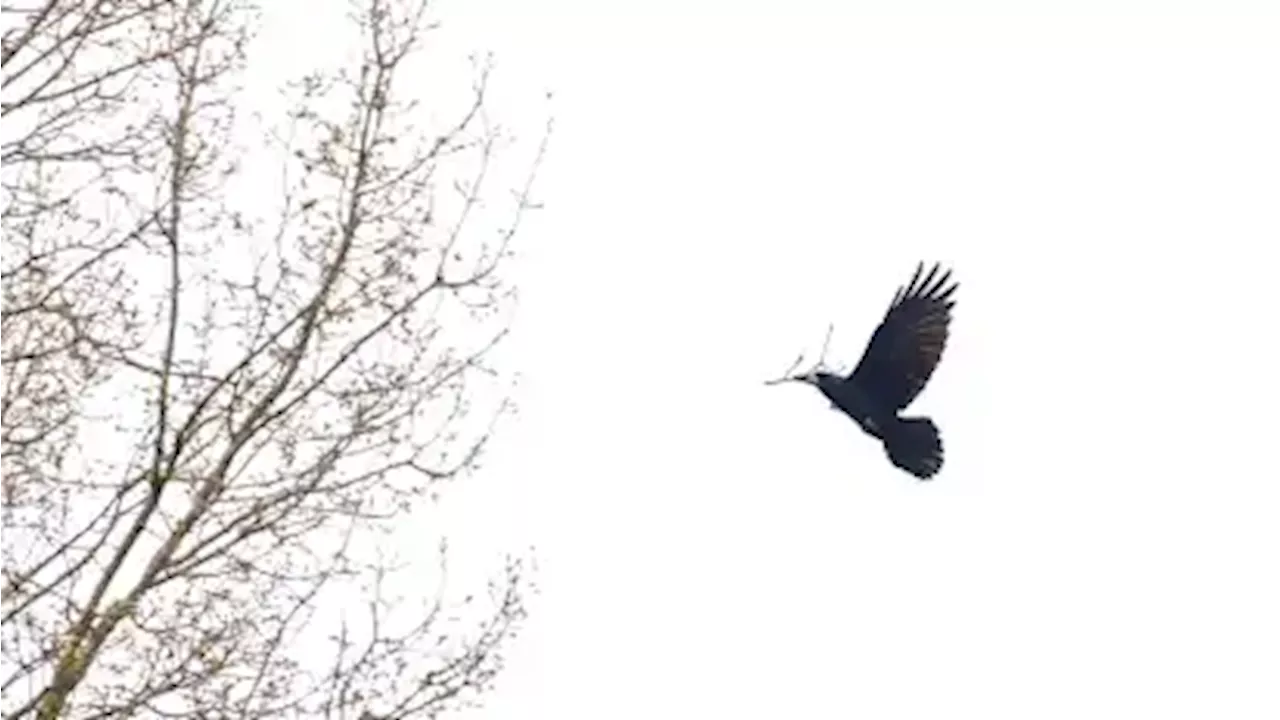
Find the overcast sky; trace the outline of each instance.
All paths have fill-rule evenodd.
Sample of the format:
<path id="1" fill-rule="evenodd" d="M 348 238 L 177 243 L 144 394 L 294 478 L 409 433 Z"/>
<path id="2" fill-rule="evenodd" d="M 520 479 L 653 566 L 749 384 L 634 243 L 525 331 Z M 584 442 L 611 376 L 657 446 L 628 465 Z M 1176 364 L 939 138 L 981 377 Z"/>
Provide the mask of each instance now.
<path id="1" fill-rule="evenodd" d="M 523 376 L 521 417 L 506 425 L 468 501 L 515 541 L 537 543 L 543 596 L 480 720 L 675 718 L 1011 718 L 1280 717 L 1280 472 L 1275 465 L 1276 329 L 1272 260 L 1280 230 L 1280 21 L 1217 2 L 1217 16 L 1197 15 L 1196 3 L 1163 3 L 1164 14 L 1089 15 L 1121 3 L 1073 2 L 1074 16 L 1034 12 L 933 16 L 922 3 L 751 5 L 660 2 L 614 11 L 565 0 L 477 0 L 446 11 L 448 42 L 494 47 L 511 97 L 555 90 L 556 133 L 538 195 L 547 205 L 521 238 L 523 298 L 513 355 Z M 934 417 L 946 442 L 946 465 L 933 483 L 919 483 L 892 467 L 877 444 L 807 387 L 763 387 L 802 351 L 817 352 L 828 322 L 836 323 L 830 359 L 852 366 L 895 291 L 920 260 L 948 263 L 961 283 L 951 341 L 939 369 L 910 412 Z"/>

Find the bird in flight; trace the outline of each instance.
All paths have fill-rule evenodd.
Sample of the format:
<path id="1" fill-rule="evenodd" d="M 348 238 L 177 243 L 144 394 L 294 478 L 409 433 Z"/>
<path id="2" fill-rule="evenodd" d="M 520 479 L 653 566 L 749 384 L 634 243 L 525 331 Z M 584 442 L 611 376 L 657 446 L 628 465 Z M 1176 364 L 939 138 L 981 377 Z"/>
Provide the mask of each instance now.
<path id="1" fill-rule="evenodd" d="M 874 332 L 858 364 L 849 376 L 826 371 L 823 360 L 832 333 L 829 327 L 817 368 L 806 373 L 794 374 L 803 360 L 803 354 L 782 377 L 765 383 L 800 382 L 814 386 L 830 401 L 833 407 L 853 419 L 863 431 L 881 441 L 892 464 L 921 480 L 931 479 L 942 467 L 944 453 L 938 429 L 929 417 L 907 417 L 900 414 L 922 390 L 939 362 L 947 341 L 957 283 L 950 282 L 951 270 L 943 272 L 937 263 L 926 275 L 921 262 L 909 283 L 899 288 L 883 319 Z"/>

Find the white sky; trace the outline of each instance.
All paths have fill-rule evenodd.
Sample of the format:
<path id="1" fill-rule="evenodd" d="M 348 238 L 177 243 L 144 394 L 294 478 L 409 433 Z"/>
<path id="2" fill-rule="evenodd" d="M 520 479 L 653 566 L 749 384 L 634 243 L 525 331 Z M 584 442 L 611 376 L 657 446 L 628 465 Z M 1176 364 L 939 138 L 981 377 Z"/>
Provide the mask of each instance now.
<path id="1" fill-rule="evenodd" d="M 548 204 L 521 238 L 523 299 L 514 354 L 524 378 L 521 416 L 506 424 L 470 502 L 515 537 L 537 543 L 543 593 L 499 689 L 474 716 L 485 720 L 605 718 L 1020 718 L 1280 718 L 1280 523 L 1280 474 L 1274 458 L 1277 347 L 1270 263 L 1280 228 L 1280 15 L 1244 17 L 1244 5 L 1216 4 L 1218 17 L 1196 15 L 1203 3 L 1163 3 L 1164 15 L 1090 15 L 1120 3 L 1074 2 L 1075 16 L 1007 11 L 1018 3 L 984 3 L 987 15 L 937 17 L 922 3 L 800 3 L 769 16 L 765 4 L 653 3 L 618 12 L 567 0 L 475 0 L 450 10 L 452 42 L 497 48 L 503 82 L 529 95 L 555 90 L 556 134 L 538 195 Z M 880 447 L 805 387 L 762 387 L 836 322 L 833 357 L 853 364 L 895 290 L 921 259 L 952 263 L 961 287 L 951 343 L 937 374 L 910 412 L 931 415 L 942 428 L 948 462 L 934 483 L 919 484 L 889 465 Z"/>

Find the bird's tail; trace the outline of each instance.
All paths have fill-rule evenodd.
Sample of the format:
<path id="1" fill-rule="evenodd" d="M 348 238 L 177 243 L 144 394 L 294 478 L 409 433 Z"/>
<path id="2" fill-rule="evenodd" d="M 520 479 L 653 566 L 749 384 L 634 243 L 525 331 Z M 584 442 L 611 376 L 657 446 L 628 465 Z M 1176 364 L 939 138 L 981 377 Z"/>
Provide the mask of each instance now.
<path id="1" fill-rule="evenodd" d="M 938 429 L 929 418 L 908 418 L 904 417 L 884 432 L 884 445 L 889 458 L 895 466 L 922 480 L 928 480 L 939 471 L 943 462 L 943 449 Z"/>

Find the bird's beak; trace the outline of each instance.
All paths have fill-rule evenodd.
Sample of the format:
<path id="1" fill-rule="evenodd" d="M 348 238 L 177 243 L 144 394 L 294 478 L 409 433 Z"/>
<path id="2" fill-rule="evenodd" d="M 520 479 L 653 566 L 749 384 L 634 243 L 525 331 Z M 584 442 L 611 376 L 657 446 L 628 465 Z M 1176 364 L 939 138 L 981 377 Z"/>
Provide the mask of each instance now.
<path id="1" fill-rule="evenodd" d="M 814 377 L 810 375 L 803 375 L 799 376 L 790 376 L 779 378 L 765 382 L 765 385 L 776 385 L 791 382 L 796 382 L 813 385 L 816 384 Z"/>

